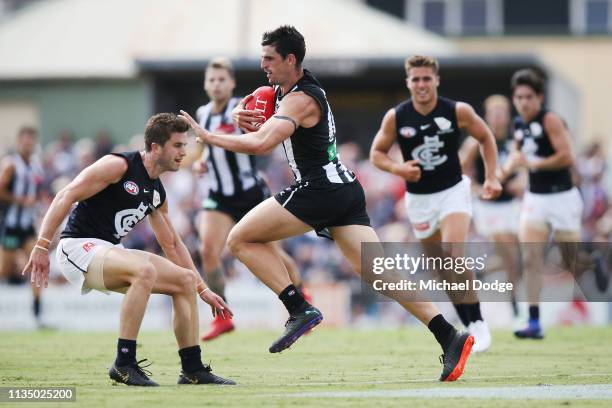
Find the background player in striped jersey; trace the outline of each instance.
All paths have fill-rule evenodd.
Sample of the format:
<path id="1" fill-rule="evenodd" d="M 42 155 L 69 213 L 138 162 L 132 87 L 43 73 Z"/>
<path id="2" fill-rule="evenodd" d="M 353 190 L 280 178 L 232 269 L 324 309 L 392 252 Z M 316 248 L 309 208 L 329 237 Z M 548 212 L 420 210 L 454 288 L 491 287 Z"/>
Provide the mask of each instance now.
<path id="1" fill-rule="evenodd" d="M 252 209 L 231 231 L 228 240 L 229 249 L 263 282 L 279 296 L 290 315 L 283 335 L 271 345 L 269 352 L 279 352 L 289 347 L 301 336 L 322 320 L 322 313 L 305 300 L 292 283 L 281 260 L 271 246 L 271 242 L 315 230 L 319 235 L 332 238 L 355 270 L 361 274 L 361 244 L 365 242 L 379 242 L 378 237 L 369 223 L 363 189 L 353 173 L 343 165 L 336 151 L 336 132 L 333 115 L 325 93 L 317 79 L 302 64 L 306 49 L 304 38 L 293 26 L 282 26 L 263 35 L 261 67 L 267 75 L 269 83 L 276 86 L 276 114 L 258 128 L 254 126 L 260 121 L 251 112 L 236 109 L 235 114 L 238 124 L 251 132 L 239 137 L 210 133 L 203 128 L 186 112 L 180 111 L 203 142 L 234 151 L 253 154 L 266 154 L 282 142 L 295 178 L 295 183 Z M 442 381 L 454 381 L 461 375 L 473 344 L 473 336 L 458 332 L 448 323 L 431 302 L 404 301 L 398 301 L 431 330 L 444 351 Z"/>
<path id="2" fill-rule="evenodd" d="M 36 241 L 35 223 L 36 219 L 36 204 L 40 187 L 43 177 L 43 171 L 35 152 L 38 141 L 38 131 L 31 127 L 23 127 L 18 132 L 15 152 L 3 159 L 0 171 L 0 202 L 5 205 L 6 209 L 0 230 L 0 277 L 9 277 L 17 271 L 15 263 L 18 251 L 22 250 L 29 254 L 34 246 Z M 40 298 L 41 288 L 33 286 L 33 311 L 37 325 L 41 327 L 41 303 Z"/>
<path id="3" fill-rule="evenodd" d="M 204 187 L 209 189 L 209 195 L 203 202 L 199 228 L 201 247 L 202 266 L 207 282 L 213 291 L 225 299 L 225 278 L 221 258 L 230 229 L 251 209 L 270 196 L 269 188 L 257 170 L 255 157 L 247 154 L 237 153 L 214 146 L 197 145 L 203 147 L 201 158 L 194 163 L 195 173 L 204 174 Z M 236 84 L 234 68 L 230 60 L 225 58 L 215 58 L 209 62 L 205 70 L 204 89 L 211 102 L 197 109 L 196 117 L 200 125 L 209 131 L 232 135 L 241 135 L 242 131 L 233 122 L 231 113 L 241 99 L 232 97 Z M 207 341 L 233 330 L 234 326 L 232 319 L 218 315 L 214 320 L 209 331 L 202 335 L 202 340 Z M 275 243 L 275 247 L 297 288 L 303 290 L 300 276 L 294 261 L 281 247 L 279 243 Z"/>
<path id="4" fill-rule="evenodd" d="M 520 199 L 526 184 L 526 175 L 522 172 L 506 179 L 501 195 L 493 200 L 484 200 L 479 197 L 474 204 L 474 222 L 477 232 L 482 236 L 492 240 L 496 245 L 496 252 L 500 257 L 503 267 L 507 274 L 509 281 L 516 285 L 518 279 L 520 263 L 520 256 L 518 242 L 518 230 L 520 207 Z M 513 140 L 510 134 L 511 110 L 511 104 L 507 97 L 499 94 L 490 96 L 484 100 L 484 119 L 491 129 L 495 137 L 498 151 L 498 167 L 502 167 L 512 150 Z M 467 138 L 461 148 L 462 167 L 466 173 L 472 174 L 475 181 L 476 195 L 481 196 L 485 174 L 483 161 L 479 153 L 479 144 L 472 138 Z M 513 292 L 512 297 L 512 304 L 514 315 L 518 314 L 516 302 Z"/>
<path id="5" fill-rule="evenodd" d="M 464 129 L 479 142 L 484 161 L 485 175 L 483 186 L 483 199 L 493 199 L 501 193 L 501 186 L 496 176 L 497 151 L 494 138 L 487 126 L 470 105 L 438 96 L 439 72 L 438 62 L 433 58 L 425 56 L 414 56 L 405 60 L 406 83 L 411 95 L 410 99 L 389 110 L 385 115 L 371 147 L 370 160 L 380 169 L 399 176 L 406 180 L 406 193 L 405 200 L 407 213 L 415 235 L 424 244 L 426 250 L 435 251 L 439 242 L 458 243 L 452 246 L 452 256 L 462 256 L 469 229 L 472 211 L 469 178 L 462 175 L 458 152 L 461 135 L 459 129 Z M 476 340 L 473 351 L 484 351 L 490 346 L 491 338 L 489 330 L 481 315 L 480 305 L 475 291 L 469 290 L 464 293 L 448 292 L 462 322 Z M 397 163 L 387 154 L 397 140 L 405 162 Z M 446 278 L 473 279 L 473 272 L 469 271 L 462 275 L 450 276 Z"/>
<path id="6" fill-rule="evenodd" d="M 524 270 L 528 292 L 529 312 L 529 321 L 526 328 L 515 332 L 516 337 L 523 338 L 541 339 L 544 335 L 539 322 L 539 298 L 542 286 L 542 271 L 544 252 L 551 233 L 555 241 L 573 243 L 580 241 L 581 219 L 583 204 L 579 191 L 574 186 L 570 169 L 574 161 L 569 132 L 562 118 L 544 107 L 544 81 L 534 70 L 526 69 L 515 72 L 511 80 L 514 106 L 519 114 L 513 121 L 513 134 L 517 147 L 503 168 L 503 178 L 520 167 L 529 170 L 529 190 L 525 193 L 521 209 L 519 238 L 522 243 L 529 243 L 522 246 Z M 567 266 L 572 270 L 575 265 L 575 245 L 560 245 Z"/>

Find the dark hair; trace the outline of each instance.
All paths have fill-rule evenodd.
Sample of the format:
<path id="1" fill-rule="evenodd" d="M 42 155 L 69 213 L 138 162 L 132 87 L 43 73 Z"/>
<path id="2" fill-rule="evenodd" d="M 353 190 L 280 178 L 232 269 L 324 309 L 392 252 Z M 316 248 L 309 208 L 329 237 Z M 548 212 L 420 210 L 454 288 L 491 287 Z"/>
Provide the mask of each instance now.
<path id="1" fill-rule="evenodd" d="M 146 125 L 145 132 L 145 147 L 146 151 L 151 151 L 151 145 L 155 143 L 163 147 L 166 142 L 170 139 L 172 133 L 183 133 L 188 131 L 190 127 L 187 123 L 172 113 L 159 113 L 149 118 Z"/>
<path id="2" fill-rule="evenodd" d="M 228 73 L 232 79 L 235 79 L 235 71 L 232 62 L 228 59 L 224 57 L 214 57 L 207 65 L 206 70 L 211 69 L 225 69 Z"/>
<path id="3" fill-rule="evenodd" d="M 17 134 L 17 138 L 20 138 L 25 135 L 29 135 L 35 137 L 39 136 L 38 135 L 38 130 L 35 128 L 31 126 L 24 126 L 19 129 Z"/>
<path id="4" fill-rule="evenodd" d="M 272 31 L 263 33 L 261 45 L 266 46 L 270 45 L 275 47 L 276 51 L 281 55 L 283 59 L 286 59 L 289 54 L 294 54 L 297 62 L 297 67 L 300 67 L 304 58 L 306 51 L 306 47 L 304 38 L 294 26 L 283 25 Z"/>
<path id="5" fill-rule="evenodd" d="M 419 55 L 415 55 L 405 59 L 405 67 L 406 75 L 409 76 L 410 74 L 410 69 L 420 67 L 430 67 L 437 76 L 439 69 L 439 63 L 435 58 L 427 56 Z"/>
<path id="6" fill-rule="evenodd" d="M 513 74 L 511 81 L 511 88 L 513 93 L 518 86 L 523 85 L 530 87 L 536 94 L 540 95 L 544 93 L 544 82 L 542 78 L 539 73 L 532 69 L 521 69 Z"/>

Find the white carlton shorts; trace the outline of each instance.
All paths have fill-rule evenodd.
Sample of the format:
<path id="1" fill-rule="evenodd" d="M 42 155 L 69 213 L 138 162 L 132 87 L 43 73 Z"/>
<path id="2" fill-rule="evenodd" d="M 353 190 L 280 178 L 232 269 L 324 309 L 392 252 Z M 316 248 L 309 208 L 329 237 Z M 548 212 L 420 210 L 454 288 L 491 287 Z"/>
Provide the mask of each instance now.
<path id="1" fill-rule="evenodd" d="M 459 183 L 445 190 L 439 192 L 428 194 L 414 194 L 407 192 L 405 195 L 405 203 L 407 214 L 415 235 L 419 239 L 424 239 L 433 235 L 439 228 L 440 221 L 448 215 L 452 213 L 465 213 L 472 217 L 471 186 L 471 181 L 468 177 L 464 175 Z"/>
<path id="2" fill-rule="evenodd" d="M 68 281 L 82 289 L 81 290 L 83 295 L 94 289 L 106 292 L 103 277 L 103 263 L 106 253 L 111 249 L 115 247 L 124 248 L 121 244 L 115 245 L 107 241 L 93 238 L 64 238 L 59 241 L 56 253 L 57 260 L 61 271 Z"/>
<path id="3" fill-rule="evenodd" d="M 517 234 L 518 232 L 521 204 L 519 200 L 504 201 L 500 202 L 494 201 L 489 201 L 478 199 L 474 204 L 474 223 L 478 234 L 484 237 L 490 237 L 495 234 L 506 233 Z"/>
<path id="4" fill-rule="evenodd" d="M 566 231 L 579 232 L 581 229 L 581 220 L 583 208 L 583 200 L 578 190 L 576 187 L 566 191 L 556 193 L 542 194 L 526 192 L 522 204 L 520 218 L 521 225 L 528 224 L 546 224 L 552 231 Z"/>

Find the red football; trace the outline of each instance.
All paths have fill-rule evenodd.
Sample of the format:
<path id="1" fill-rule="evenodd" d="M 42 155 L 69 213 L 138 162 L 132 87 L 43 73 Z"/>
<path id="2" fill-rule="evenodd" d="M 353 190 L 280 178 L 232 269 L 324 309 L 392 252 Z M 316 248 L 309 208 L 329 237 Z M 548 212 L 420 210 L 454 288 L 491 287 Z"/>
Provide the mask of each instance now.
<path id="1" fill-rule="evenodd" d="M 270 118 L 274 114 L 275 100 L 275 92 L 273 87 L 267 86 L 261 86 L 254 91 L 251 95 L 254 96 L 245 104 L 245 109 L 250 110 L 256 110 L 262 112 L 266 120 Z"/>

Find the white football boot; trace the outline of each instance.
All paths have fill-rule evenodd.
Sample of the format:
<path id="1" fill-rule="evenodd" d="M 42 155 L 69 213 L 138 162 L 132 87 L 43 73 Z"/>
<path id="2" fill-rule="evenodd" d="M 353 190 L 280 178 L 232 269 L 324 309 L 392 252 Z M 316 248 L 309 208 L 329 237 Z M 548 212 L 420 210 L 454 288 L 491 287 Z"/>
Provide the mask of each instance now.
<path id="1" fill-rule="evenodd" d="M 492 340 L 491 334 L 489 329 L 487 323 L 482 320 L 478 320 L 469 324 L 467 330 L 470 334 L 474 336 L 475 342 L 471 352 L 475 353 L 484 352 L 491 346 Z"/>

